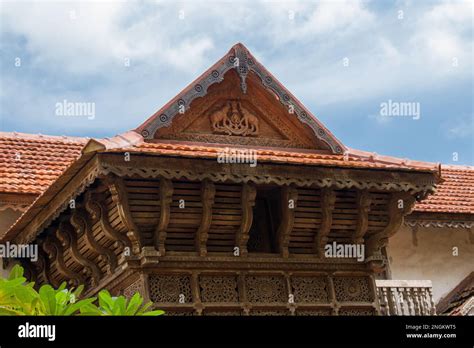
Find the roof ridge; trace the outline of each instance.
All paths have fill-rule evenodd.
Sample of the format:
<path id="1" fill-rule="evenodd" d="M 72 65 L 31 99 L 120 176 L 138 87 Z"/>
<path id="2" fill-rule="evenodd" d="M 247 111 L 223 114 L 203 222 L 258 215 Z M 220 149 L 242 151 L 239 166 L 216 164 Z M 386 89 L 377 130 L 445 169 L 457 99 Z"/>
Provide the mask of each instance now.
<path id="1" fill-rule="evenodd" d="M 35 134 L 31 133 L 18 132 L 14 131 L 15 132 L 10 132 L 0 131 L 0 138 L 22 139 L 33 140 L 76 140 L 84 143 L 91 138 L 87 137 L 70 136 L 62 135 L 46 135 L 39 133 Z"/>

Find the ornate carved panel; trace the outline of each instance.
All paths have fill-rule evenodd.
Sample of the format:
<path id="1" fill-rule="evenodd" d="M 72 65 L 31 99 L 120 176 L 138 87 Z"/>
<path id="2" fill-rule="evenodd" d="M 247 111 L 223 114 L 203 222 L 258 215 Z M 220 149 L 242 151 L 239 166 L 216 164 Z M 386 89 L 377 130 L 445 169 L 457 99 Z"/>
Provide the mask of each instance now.
<path id="1" fill-rule="evenodd" d="M 226 75 L 226 79 L 220 84 L 211 87 L 205 98 L 197 99 L 184 113 L 178 114 L 169 127 L 159 128 L 155 135 L 155 139 L 174 139 L 198 142 L 278 147 L 287 148 L 305 148 L 329 150 L 327 145 L 315 138 L 307 126 L 297 121 L 288 109 L 276 102 L 274 95 L 261 89 L 255 76 L 251 76 L 249 80 L 249 94 L 243 94 L 238 87 L 238 75 L 233 71 L 229 71 Z"/>
<path id="2" fill-rule="evenodd" d="M 271 309 L 263 308 L 261 309 L 255 309 L 251 310 L 249 314 L 253 316 L 285 316 L 290 315 L 290 314 L 289 310 L 281 309 Z"/>
<path id="3" fill-rule="evenodd" d="M 143 297 L 145 292 L 144 286 L 143 279 L 139 277 L 127 287 L 122 291 L 122 293 L 126 298 L 130 298 L 136 293 L 140 293 Z"/>
<path id="4" fill-rule="evenodd" d="M 249 111 L 249 110 L 242 106 L 239 100 L 229 100 L 223 105 L 219 104 L 210 112 L 209 116 L 213 132 L 217 134 L 221 134 L 243 136 L 253 136 L 259 134 L 259 119 Z"/>
<path id="5" fill-rule="evenodd" d="M 376 315 L 374 308 L 356 307 L 344 307 L 340 309 L 339 310 L 338 314 L 342 316 L 371 316 Z"/>
<path id="6" fill-rule="evenodd" d="M 191 287 L 191 280 L 189 275 L 151 275 L 149 279 L 150 297 L 151 301 L 156 302 L 180 304 L 181 303 L 190 303 L 193 301 Z"/>
<path id="7" fill-rule="evenodd" d="M 326 277 L 304 276 L 292 276 L 291 279 L 292 293 L 294 296 L 294 300 L 296 303 L 300 303 L 329 302 L 329 295 L 327 279 Z"/>
<path id="8" fill-rule="evenodd" d="M 284 303 L 288 302 L 288 292 L 286 289 L 286 282 L 283 276 L 274 275 L 269 276 L 252 275 L 254 276 L 247 276 L 245 280 L 246 282 L 247 296 L 248 302 L 261 303 Z"/>
<path id="9" fill-rule="evenodd" d="M 309 309 L 303 308 L 296 310 L 295 315 L 300 316 L 326 316 L 333 315 L 333 310 L 330 308 L 311 308 Z"/>
<path id="10" fill-rule="evenodd" d="M 349 276 L 345 277 L 335 277 L 333 281 L 334 283 L 335 292 L 337 301 L 344 302 L 370 302 L 374 300 L 374 292 L 371 285 L 370 278 L 366 277 L 358 277 Z"/>
<path id="11" fill-rule="evenodd" d="M 222 302 L 239 302 L 237 280 L 237 276 L 232 276 L 205 275 L 201 275 L 199 279 L 201 302 L 211 302 L 215 303 Z"/>

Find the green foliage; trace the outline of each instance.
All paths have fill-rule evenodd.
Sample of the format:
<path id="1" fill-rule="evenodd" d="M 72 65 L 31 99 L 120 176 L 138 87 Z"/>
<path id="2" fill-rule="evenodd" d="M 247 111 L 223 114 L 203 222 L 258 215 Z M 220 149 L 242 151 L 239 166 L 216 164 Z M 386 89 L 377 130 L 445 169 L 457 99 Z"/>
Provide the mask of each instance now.
<path id="1" fill-rule="evenodd" d="M 0 278 L 0 315 L 42 315 L 59 316 L 82 315 L 115 316 L 155 316 L 165 314 L 160 310 L 150 311 L 151 302 L 143 304 L 144 299 L 137 293 L 128 301 L 124 296 L 112 297 L 107 290 L 101 290 L 98 295 L 98 305 L 95 297 L 78 300 L 80 295 L 83 290 L 83 285 L 74 290 L 70 290 L 66 289 L 66 283 L 62 283 L 60 287 L 56 289 L 49 285 L 42 285 L 38 291 L 34 290 L 34 282 L 28 282 L 23 275 L 23 268 L 16 264 L 11 271 L 8 279 Z"/>

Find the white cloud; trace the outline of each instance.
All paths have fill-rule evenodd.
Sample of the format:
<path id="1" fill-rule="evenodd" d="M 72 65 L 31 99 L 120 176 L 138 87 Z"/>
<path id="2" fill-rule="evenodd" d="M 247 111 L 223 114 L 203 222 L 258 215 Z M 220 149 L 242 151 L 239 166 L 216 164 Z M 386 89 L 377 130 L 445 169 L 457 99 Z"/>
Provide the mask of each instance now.
<path id="1" fill-rule="evenodd" d="M 185 71 L 194 71 L 196 67 L 186 63 L 189 58 L 189 53 L 192 52 L 193 58 L 200 64 L 205 53 L 213 47 L 212 39 L 197 34 L 187 38 L 173 41 L 178 20 L 178 11 L 173 11 L 174 17 L 170 16 L 167 5 L 158 3 L 149 5 L 149 12 L 136 14 L 141 4 L 133 2 L 101 2 L 55 2 L 13 3 L 8 2 L 2 5 L 2 30 L 24 37 L 27 42 L 27 48 L 37 65 L 47 68 L 53 67 L 75 73 L 98 73 L 110 65 L 119 66 L 127 59 L 154 65 L 162 63 L 173 66 Z"/>
<path id="2" fill-rule="evenodd" d="M 190 1 L 175 3 L 169 1 L 151 2 L 122 1 L 112 2 L 1 2 L 1 31 L 25 39 L 25 56 L 31 57 L 34 75 L 17 80 L 11 88 L 2 88 L 1 103 L 12 112 L 15 106 L 25 120 L 40 112 L 47 114 L 49 105 L 72 94 L 66 89 L 77 80 L 90 82 L 73 96 L 100 102 L 99 111 L 109 113 L 111 117 L 136 117 L 129 123 L 137 125 L 209 66 L 237 41 L 247 44 L 258 59 L 308 105 L 337 104 L 354 101 L 387 99 L 399 92 L 418 94 L 427 89 L 472 77 L 472 3 L 465 1 L 402 5 L 384 10 L 373 8 L 370 2 L 350 0 L 333 2 L 289 1 L 249 1 L 233 2 Z M 38 83 L 37 79 L 65 84 L 63 89 L 34 88 Z M 16 72 L 5 69 L 2 73 L 14 81 Z M 404 20 L 397 20 L 398 8 L 405 9 Z M 132 68 L 122 69 L 125 58 L 130 58 Z M 350 58 L 350 67 L 344 67 L 341 60 L 345 57 Z M 26 99 L 34 101 L 32 108 L 24 106 Z M 100 117 L 94 126 L 88 123 L 82 127 L 95 127 L 102 122 Z M 45 117 L 44 122 L 54 124 L 54 120 Z M 458 66 L 453 66 L 453 57 L 457 58 Z M 182 9 L 185 18 L 178 18 Z"/>

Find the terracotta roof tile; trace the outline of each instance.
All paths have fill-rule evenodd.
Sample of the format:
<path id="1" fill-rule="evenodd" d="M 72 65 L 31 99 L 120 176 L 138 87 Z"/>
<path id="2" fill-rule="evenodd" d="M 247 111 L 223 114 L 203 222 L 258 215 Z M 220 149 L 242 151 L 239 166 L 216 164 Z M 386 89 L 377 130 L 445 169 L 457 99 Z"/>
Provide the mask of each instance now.
<path id="1" fill-rule="evenodd" d="M 81 154 L 81 150 L 87 142 L 88 138 L 34 135 L 23 133 L 14 133 L 0 132 L 0 193 L 25 193 L 40 194 Z M 413 161 L 350 149 L 346 156 L 318 153 L 302 150 L 295 151 L 277 149 L 255 148 L 258 161 L 284 163 L 360 168 L 435 171 L 437 164 Z M 444 182 L 438 185 L 437 192 L 415 206 L 416 212 L 474 213 L 474 167 L 460 166 L 442 166 L 442 178 Z M 137 138 L 137 134 L 130 132 L 114 138 L 96 140 L 106 146 L 105 151 L 128 151 L 173 156 L 216 158 L 225 146 L 169 142 L 146 143 Z"/>
<path id="2" fill-rule="evenodd" d="M 337 167 L 358 168 L 391 169 L 424 171 L 437 172 L 438 165 L 433 163 L 413 161 L 386 156 L 380 156 L 376 154 L 362 151 L 349 149 L 346 155 L 325 154 L 306 150 L 286 150 L 270 148 L 259 148 L 255 147 L 251 149 L 256 150 L 257 161 L 309 165 L 317 165 Z M 161 155 L 208 158 L 217 158 L 219 154 L 226 148 L 238 151 L 245 148 L 229 146 L 192 144 L 190 143 L 160 141 L 160 142 L 149 143 L 141 142 L 132 146 L 120 147 L 110 150 L 118 153 L 124 151 L 146 153 Z"/>
<path id="3" fill-rule="evenodd" d="M 437 189 L 435 193 L 416 205 L 414 211 L 421 212 L 459 213 L 474 214 L 474 166 L 441 166 L 441 176 L 444 181 L 437 185 Z"/>
<path id="4" fill-rule="evenodd" d="M 39 194 L 45 190 L 71 163 L 79 157 L 82 148 L 87 141 L 85 138 L 58 136 L 49 136 L 20 133 L 0 132 L 0 192 L 5 193 L 22 193 Z"/>

